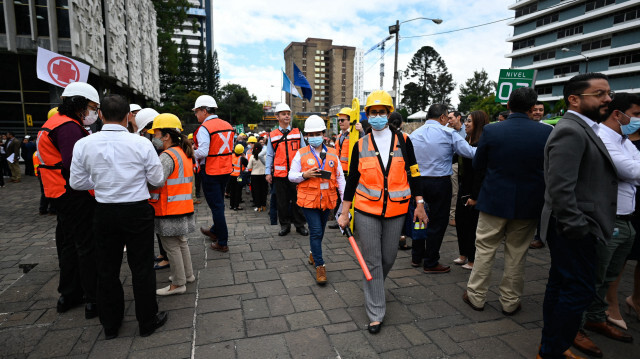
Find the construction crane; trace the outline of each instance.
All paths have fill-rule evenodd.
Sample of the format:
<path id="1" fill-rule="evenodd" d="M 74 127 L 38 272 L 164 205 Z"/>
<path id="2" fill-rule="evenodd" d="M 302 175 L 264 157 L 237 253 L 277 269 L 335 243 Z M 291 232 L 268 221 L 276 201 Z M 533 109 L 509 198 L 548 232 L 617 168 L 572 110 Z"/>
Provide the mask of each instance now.
<path id="1" fill-rule="evenodd" d="M 378 48 L 380 48 L 381 53 L 380 64 L 380 89 L 383 90 L 384 68 L 385 43 L 389 40 L 393 38 L 393 35 L 389 35 L 389 36 L 369 49 L 364 55 L 365 56 L 369 53 L 377 49 Z"/>

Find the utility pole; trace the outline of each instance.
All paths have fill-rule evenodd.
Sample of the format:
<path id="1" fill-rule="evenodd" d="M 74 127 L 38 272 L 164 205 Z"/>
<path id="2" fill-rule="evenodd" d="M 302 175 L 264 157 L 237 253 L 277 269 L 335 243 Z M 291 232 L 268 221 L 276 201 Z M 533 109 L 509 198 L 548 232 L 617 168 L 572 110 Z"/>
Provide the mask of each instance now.
<path id="1" fill-rule="evenodd" d="M 399 32 L 400 26 L 399 20 L 396 20 L 395 31 L 395 49 L 394 64 L 393 83 L 394 103 L 394 107 L 397 108 L 398 102 L 397 84 L 398 84 L 398 54 Z"/>
<path id="2" fill-rule="evenodd" d="M 383 90 L 384 70 L 384 60 L 385 46 L 385 42 L 382 42 L 381 47 L 380 45 L 381 53 L 380 73 L 380 90 Z"/>

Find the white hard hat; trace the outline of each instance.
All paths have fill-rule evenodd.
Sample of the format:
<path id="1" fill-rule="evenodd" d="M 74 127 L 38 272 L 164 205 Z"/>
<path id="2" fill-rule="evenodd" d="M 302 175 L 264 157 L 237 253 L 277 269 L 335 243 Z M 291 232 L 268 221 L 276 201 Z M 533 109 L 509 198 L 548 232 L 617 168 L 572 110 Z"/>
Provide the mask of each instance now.
<path id="1" fill-rule="evenodd" d="M 218 108 L 217 104 L 215 100 L 212 96 L 206 95 L 200 95 L 196 100 L 194 108 L 191 110 L 194 110 L 198 108 L 205 107 Z"/>
<path id="2" fill-rule="evenodd" d="M 138 128 L 137 133 L 140 133 L 144 128 L 146 126 L 153 121 L 155 117 L 159 115 L 159 113 L 155 110 L 151 108 L 145 108 L 140 110 L 137 114 L 135 118 L 136 125 Z"/>
<path id="3" fill-rule="evenodd" d="M 277 113 L 281 112 L 282 111 L 291 111 L 290 107 L 285 103 L 278 103 L 280 104 L 276 105 L 274 112 Z"/>
<path id="4" fill-rule="evenodd" d="M 316 115 L 311 115 L 305 120 L 304 131 L 306 133 L 322 131 L 326 130 L 326 126 L 324 120 L 318 116 Z"/>
<path id="5" fill-rule="evenodd" d="M 80 96 L 85 98 L 96 103 L 100 104 L 99 96 L 97 90 L 92 86 L 86 83 L 82 82 L 73 82 L 66 86 L 61 96 L 63 98 L 67 97 Z"/>
<path id="6" fill-rule="evenodd" d="M 130 112 L 138 111 L 142 109 L 139 105 L 135 104 L 130 104 Z"/>

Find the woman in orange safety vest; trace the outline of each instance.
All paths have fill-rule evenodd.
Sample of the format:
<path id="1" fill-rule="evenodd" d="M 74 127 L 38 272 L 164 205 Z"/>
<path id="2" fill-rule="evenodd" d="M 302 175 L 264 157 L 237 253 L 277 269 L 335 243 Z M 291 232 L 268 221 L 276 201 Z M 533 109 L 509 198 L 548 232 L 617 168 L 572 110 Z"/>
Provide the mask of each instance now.
<path id="1" fill-rule="evenodd" d="M 325 265 L 323 259 L 321 246 L 327 220 L 331 210 L 335 208 L 338 197 L 338 191 L 341 198 L 344 190 L 345 181 L 338 153 L 335 149 L 326 147 L 323 143 L 323 137 L 326 127 L 323 119 L 313 114 L 305 122 L 304 131 L 307 136 L 307 141 L 309 145 L 298 150 L 292 162 L 288 177 L 292 183 L 298 183 L 297 190 L 297 205 L 301 208 L 309 226 L 310 240 L 310 247 L 309 264 L 316 266 L 316 280 L 318 284 L 325 284 L 327 280 Z"/>
<path id="2" fill-rule="evenodd" d="M 398 249 L 398 239 L 401 233 L 412 194 L 418 203 L 413 220 L 420 226 L 426 226 L 428 219 L 424 208 L 418 168 L 410 139 L 405 135 L 388 125 L 388 116 L 394 109 L 391 97 L 387 92 L 380 90 L 371 93 L 367 98 L 365 109 L 372 131 L 357 142 L 352 151 L 348 178 L 344 194 L 343 209 L 337 223 L 343 228 L 349 225 L 348 211 L 354 198 L 355 204 L 354 224 L 362 254 L 373 278 L 369 281 L 364 281 L 365 308 L 370 321 L 368 331 L 372 334 L 379 333 L 386 311 L 384 281 L 394 263 Z"/>
<path id="3" fill-rule="evenodd" d="M 171 285 L 157 290 L 156 295 L 166 295 L 181 294 L 186 292 L 186 283 L 195 281 L 186 234 L 195 231 L 194 210 L 192 194 L 192 188 L 193 168 L 192 164 L 193 150 L 187 137 L 181 133 L 182 125 L 178 117 L 172 114 L 164 113 L 155 117 L 151 129 L 147 132 L 153 135 L 152 142 L 156 150 L 163 150 L 159 157 L 163 167 L 165 182 L 164 186 L 150 192 L 151 197 L 149 201 L 155 210 L 155 231 L 159 236 L 170 261 L 171 275 L 169 279 Z"/>

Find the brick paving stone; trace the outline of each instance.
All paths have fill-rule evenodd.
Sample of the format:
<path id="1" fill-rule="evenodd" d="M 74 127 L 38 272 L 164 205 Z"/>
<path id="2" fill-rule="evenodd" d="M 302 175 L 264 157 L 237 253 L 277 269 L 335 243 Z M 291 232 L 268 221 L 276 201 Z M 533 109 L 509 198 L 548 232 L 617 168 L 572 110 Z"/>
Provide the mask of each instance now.
<path id="1" fill-rule="evenodd" d="M 287 273 L 281 274 L 282 281 L 286 288 L 304 287 L 315 284 L 315 278 L 307 271 L 303 271 L 305 272 L 301 272 Z"/>
<path id="2" fill-rule="evenodd" d="M 283 316 L 275 317 L 246 320 L 247 336 L 250 337 L 260 336 L 269 334 L 282 333 L 287 332 L 289 329 L 287 322 Z"/>
<path id="3" fill-rule="evenodd" d="M 261 270 L 248 271 L 247 274 L 249 282 L 261 282 L 274 280 L 278 280 L 279 278 L 278 272 L 274 269 L 265 269 Z"/>
<path id="4" fill-rule="evenodd" d="M 435 344 L 441 349 L 448 355 L 460 353 L 463 351 L 461 347 L 452 340 L 444 331 L 440 330 L 434 330 L 427 333 L 427 335 L 432 341 Z"/>
<path id="5" fill-rule="evenodd" d="M 498 359 L 517 358 L 521 356 L 519 354 L 497 338 L 489 337 L 460 343 L 460 345 L 466 353 L 475 358 L 493 358 Z M 536 354 L 534 350 L 529 356 L 532 357 Z"/>
<path id="6" fill-rule="evenodd" d="M 254 338 L 241 339 L 236 342 L 237 350 L 237 359 L 252 359 L 262 357 L 267 353 L 269 358 L 291 358 L 283 335 L 275 335 L 271 336 L 266 336 Z"/>
<path id="7" fill-rule="evenodd" d="M 268 307 L 269 307 L 271 315 L 277 316 L 282 315 L 290 314 L 295 312 L 295 309 L 293 305 L 289 296 L 287 295 L 281 295 L 277 296 L 272 296 L 267 298 Z"/>
<path id="8" fill-rule="evenodd" d="M 347 306 L 347 305 L 342 299 L 331 284 L 323 286 L 313 286 L 312 290 L 316 298 L 321 304 L 323 309 L 329 311 L 336 308 L 343 308 Z"/>
<path id="9" fill-rule="evenodd" d="M 379 353 L 399 349 L 410 348 L 412 345 L 397 327 L 393 325 L 389 325 L 385 322 L 381 330 L 381 335 L 371 335 L 366 331 L 366 336 L 374 349 Z"/>
<path id="10" fill-rule="evenodd" d="M 334 334 L 347 332 L 354 331 L 359 329 L 357 326 L 354 322 L 350 321 L 351 322 L 346 322 L 334 324 L 330 324 L 326 325 L 323 327 L 327 334 Z"/>
<path id="11" fill-rule="evenodd" d="M 397 326 L 398 330 L 406 337 L 413 346 L 427 344 L 431 343 L 431 340 L 418 328 L 412 324 L 402 324 Z"/>
<path id="12" fill-rule="evenodd" d="M 297 312 L 301 312 L 321 309 L 321 305 L 317 300 L 314 295 L 304 295 L 300 296 L 295 296 L 291 297 L 292 304 Z"/>
<path id="13" fill-rule="evenodd" d="M 235 341 L 228 341 L 226 342 L 214 343 L 195 347 L 195 358 L 204 358 L 227 359 L 236 359 L 235 350 Z"/>
<path id="14" fill-rule="evenodd" d="M 264 298 L 258 298 L 260 299 L 243 300 L 242 303 L 243 315 L 245 319 L 251 319 L 269 317 L 270 313 L 269 308 L 267 304 L 267 300 Z"/>
<path id="15" fill-rule="evenodd" d="M 474 331 L 481 337 L 493 336 L 508 333 L 510 333 L 522 330 L 523 328 L 511 319 L 503 319 L 501 320 L 470 324 L 469 327 Z"/>
<path id="16" fill-rule="evenodd" d="M 191 343 L 191 330 L 187 327 L 182 329 L 170 330 L 164 330 L 147 337 L 135 337 L 132 343 L 131 348 L 132 351 L 136 351 L 168 345 L 183 343 Z"/>
<path id="17" fill-rule="evenodd" d="M 398 350 L 393 350 L 388 352 L 382 353 L 378 356 L 382 359 L 394 359 L 411 358 L 411 356 L 407 350 L 403 349 L 396 349 Z"/>
<path id="18" fill-rule="evenodd" d="M 235 310 L 233 311 L 217 312 L 198 315 L 196 325 L 197 336 L 196 337 L 196 345 L 199 345 L 224 341 L 232 339 L 243 338 L 245 335 L 245 328 L 241 310 Z"/>
<path id="19" fill-rule="evenodd" d="M 297 331 L 289 332 L 284 335 L 290 354 L 294 358 L 328 358 L 335 357 L 336 353 L 330 344 L 327 336 L 322 329 L 316 328 L 310 328 Z"/>
<path id="20" fill-rule="evenodd" d="M 364 333 L 357 331 L 353 332 L 349 332 L 330 335 L 330 340 L 338 356 L 344 358 L 378 358 L 379 356 L 365 337 Z M 367 333 L 366 335 L 371 335 Z"/>
<path id="21" fill-rule="evenodd" d="M 256 287 L 256 292 L 258 297 L 267 297 L 280 295 L 287 294 L 286 290 L 282 281 L 280 280 L 276 280 L 274 281 L 270 281 L 254 283 L 255 289 Z"/>
<path id="22" fill-rule="evenodd" d="M 239 309 L 242 307 L 240 295 L 235 295 L 233 296 L 221 297 L 213 298 L 209 298 L 200 300 L 198 304 L 198 314 L 201 314 L 211 312 L 217 312 L 229 310 L 234 309 Z"/>
<path id="23" fill-rule="evenodd" d="M 120 336 L 116 338 L 108 341 L 104 340 L 100 340 L 96 342 L 88 358 L 95 359 L 112 359 L 127 358 L 129 354 L 131 344 L 133 340 L 133 337 L 124 337 Z"/>
<path id="24" fill-rule="evenodd" d="M 131 359 L 145 359 L 149 358 L 158 359 L 172 359 L 191 358 L 191 342 L 188 343 L 184 343 L 169 345 L 165 345 L 137 351 L 132 351 L 128 358 Z"/>
<path id="25" fill-rule="evenodd" d="M 351 317 L 348 313 L 345 308 L 336 308 L 338 309 L 325 310 L 325 313 L 332 323 L 339 323 L 343 322 L 350 321 L 353 319 Z"/>
<path id="26" fill-rule="evenodd" d="M 314 327 L 322 325 L 329 324 L 329 321 L 323 311 L 319 310 L 314 310 L 316 311 L 311 311 L 291 314 L 286 316 L 286 318 L 292 330 Z"/>

